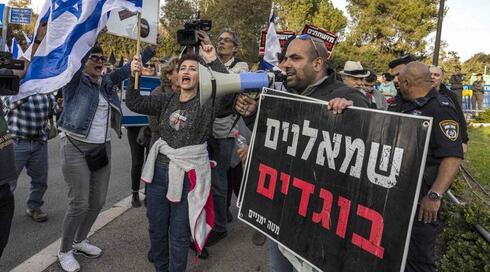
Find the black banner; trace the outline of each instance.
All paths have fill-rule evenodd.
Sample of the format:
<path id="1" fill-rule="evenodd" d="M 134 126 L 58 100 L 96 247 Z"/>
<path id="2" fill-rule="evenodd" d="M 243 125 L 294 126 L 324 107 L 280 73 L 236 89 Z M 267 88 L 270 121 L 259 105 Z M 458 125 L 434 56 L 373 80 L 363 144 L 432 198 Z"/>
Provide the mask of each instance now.
<path id="1" fill-rule="evenodd" d="M 412 218 L 415 211 L 431 126 L 431 118 L 390 113 L 367 109 L 347 109 L 341 114 L 334 114 L 321 102 L 303 98 L 264 95 L 260 104 L 246 169 L 239 215 L 241 219 L 289 249 L 302 259 L 322 271 L 401 271 L 404 267 Z"/>

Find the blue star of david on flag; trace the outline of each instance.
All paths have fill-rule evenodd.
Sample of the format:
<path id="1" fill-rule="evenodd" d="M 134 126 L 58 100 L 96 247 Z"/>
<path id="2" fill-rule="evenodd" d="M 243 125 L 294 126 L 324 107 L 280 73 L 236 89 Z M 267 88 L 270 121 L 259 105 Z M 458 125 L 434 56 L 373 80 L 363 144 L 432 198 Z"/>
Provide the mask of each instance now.
<path id="1" fill-rule="evenodd" d="M 54 21 L 56 19 L 60 16 L 66 12 L 72 13 L 79 20 L 82 12 L 82 1 L 76 0 L 52 0 L 53 11 L 52 16 Z"/>

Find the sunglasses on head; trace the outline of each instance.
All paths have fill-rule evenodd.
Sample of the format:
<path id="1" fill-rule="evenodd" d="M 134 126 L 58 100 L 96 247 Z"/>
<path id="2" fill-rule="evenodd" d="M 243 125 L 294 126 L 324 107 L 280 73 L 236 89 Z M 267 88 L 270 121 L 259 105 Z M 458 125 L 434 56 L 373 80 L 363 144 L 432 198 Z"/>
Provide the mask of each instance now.
<path id="1" fill-rule="evenodd" d="M 310 40 L 313 45 L 314 48 L 317 55 L 317 59 L 318 58 L 320 57 L 320 53 L 319 55 L 318 49 L 316 45 L 315 41 L 314 41 L 312 36 L 308 34 L 300 34 L 302 35 L 297 35 L 296 38 L 302 40 Z"/>
<path id="2" fill-rule="evenodd" d="M 104 56 L 95 55 L 91 55 L 89 58 L 94 62 L 104 62 L 106 61 L 106 57 Z"/>

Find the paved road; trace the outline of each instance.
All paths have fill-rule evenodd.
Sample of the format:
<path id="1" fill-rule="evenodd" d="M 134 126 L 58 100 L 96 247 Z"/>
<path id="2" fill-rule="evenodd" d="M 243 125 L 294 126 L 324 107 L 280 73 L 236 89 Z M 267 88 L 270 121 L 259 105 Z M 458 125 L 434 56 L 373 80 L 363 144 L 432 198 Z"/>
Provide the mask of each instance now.
<path id="1" fill-rule="evenodd" d="M 48 189 L 45 196 L 45 203 L 43 207 L 48 214 L 49 220 L 44 223 L 37 223 L 33 221 L 25 215 L 26 205 L 26 198 L 29 188 L 30 179 L 25 173 L 25 169 L 18 180 L 18 186 L 15 192 L 15 210 L 9 242 L 0 261 L 0 271 L 8 271 L 61 237 L 61 226 L 64 214 L 67 204 L 67 187 L 63 180 L 59 151 L 59 143 L 58 139 L 54 139 L 49 142 L 49 162 L 50 166 L 49 171 Z M 113 132 L 112 137 L 112 171 L 110 185 L 106 202 L 104 209 L 111 207 L 112 205 L 130 194 L 130 153 L 125 131 L 123 131 L 124 134 L 122 139 L 118 139 Z"/>

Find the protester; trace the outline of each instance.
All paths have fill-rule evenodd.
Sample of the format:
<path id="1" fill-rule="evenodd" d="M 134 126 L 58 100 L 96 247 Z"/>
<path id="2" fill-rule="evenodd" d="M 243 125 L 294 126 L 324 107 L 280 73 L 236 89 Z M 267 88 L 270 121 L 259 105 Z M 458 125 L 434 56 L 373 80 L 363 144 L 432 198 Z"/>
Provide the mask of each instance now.
<path id="1" fill-rule="evenodd" d="M 160 75 L 161 86 L 156 87 L 151 93 L 151 95 L 161 95 L 162 93 L 166 93 L 179 92 L 180 88 L 178 81 L 178 63 L 179 59 L 177 57 L 173 57 L 167 60 L 166 60 L 161 69 L 161 77 Z M 149 124 L 151 131 L 151 140 L 150 147 L 160 138 L 159 125 L 159 121 L 158 116 L 149 116 Z"/>
<path id="2" fill-rule="evenodd" d="M 443 226 L 439 213 L 443 195 L 449 188 L 458 169 L 463 153 L 456 107 L 448 97 L 438 94 L 434 88 L 429 69 L 426 65 L 420 62 L 412 62 L 399 71 L 398 78 L 399 90 L 401 94 L 389 107 L 389 111 L 401 112 L 409 114 L 428 116 L 434 118 L 430 138 L 428 154 L 424 172 L 418 207 L 412 229 L 406 267 L 405 272 L 420 271 L 437 271 L 434 249 L 434 245 L 438 234 Z"/>
<path id="3" fill-rule="evenodd" d="M 467 126 L 464 114 L 458 100 L 457 94 L 446 87 L 442 82 L 444 78 L 444 71 L 439 67 L 431 65 L 429 69 L 431 74 L 431 78 L 434 84 L 434 88 L 441 94 L 449 98 L 456 107 L 456 109 L 459 125 L 461 132 L 461 138 L 463 145 L 463 149 L 466 153 L 468 140 Z"/>
<path id="4" fill-rule="evenodd" d="M 139 197 L 140 181 L 141 173 L 145 158 L 145 149 L 148 150 L 150 146 L 151 140 L 151 131 L 149 126 L 126 126 L 128 142 L 130 147 L 131 159 L 131 179 L 132 199 L 131 203 L 133 207 L 141 207 L 141 202 Z M 141 76 L 156 76 L 155 64 L 149 61 L 142 67 Z"/>
<path id="5" fill-rule="evenodd" d="M 344 69 L 338 73 L 341 75 L 343 83 L 352 88 L 362 92 L 365 95 L 364 88 L 364 79 L 370 75 L 370 73 L 368 70 L 364 69 L 360 62 L 348 61 L 344 64 Z"/>
<path id="6" fill-rule="evenodd" d="M 87 236 L 105 201 L 110 175 L 111 150 L 109 124 L 118 124 L 115 128 L 120 134 L 121 112 L 120 101 L 116 92 L 115 86 L 130 76 L 130 67 L 129 63 L 107 75 L 101 76 L 102 68 L 105 57 L 101 48 L 96 45 L 85 57 L 82 61 L 82 68 L 74 75 L 72 79 L 63 89 L 64 109 L 58 123 L 59 128 L 63 131 L 61 141 L 61 151 L 62 170 L 65 181 L 69 189 L 68 197 L 69 205 L 63 221 L 61 245 L 58 257 L 61 266 L 64 271 L 77 271 L 81 268 L 73 254 L 81 254 L 90 258 L 96 258 L 102 254 L 102 250 L 88 241 Z M 151 58 L 154 53 L 153 49 L 148 48 L 143 51 L 143 60 L 146 61 Z M 92 159 L 87 159 L 85 154 L 92 154 Z"/>
<path id="7" fill-rule="evenodd" d="M 456 95 L 458 103 L 456 104 L 462 107 L 462 96 L 464 80 L 464 76 L 461 72 L 461 67 L 457 66 L 453 75 L 451 75 L 449 82 L 451 86 L 451 91 L 453 91 Z"/>
<path id="8" fill-rule="evenodd" d="M 484 81 L 481 73 L 476 74 L 477 78 L 472 84 L 472 89 L 473 93 L 472 98 L 472 110 L 483 110 L 484 89 L 485 82 Z M 478 116 L 478 113 L 474 114 Z"/>
<path id="9" fill-rule="evenodd" d="M 383 110 L 387 110 L 388 105 L 384 96 L 379 91 L 375 89 L 375 85 L 377 78 L 376 73 L 373 71 L 368 71 L 371 73 L 365 78 L 364 79 L 364 89 L 367 95 L 368 99 L 370 98 L 371 100 L 372 107 L 378 109 Z"/>
<path id="10" fill-rule="evenodd" d="M 231 215 L 228 209 L 228 190 L 229 190 L 227 173 L 229 168 L 232 154 L 235 144 L 234 134 L 236 130 L 235 126 L 238 120 L 239 116 L 235 115 L 232 104 L 228 109 L 217 116 L 213 124 L 213 138 L 209 146 L 210 154 L 211 158 L 217 162 L 217 167 L 212 170 L 212 189 L 215 208 L 215 226 L 209 238 L 207 245 L 212 246 L 227 236 L 227 222 Z M 229 28 L 225 28 L 221 32 L 217 39 L 217 52 L 218 58 L 225 66 L 230 73 L 235 73 L 248 72 L 249 68 L 246 62 L 242 62 L 235 57 L 241 45 L 238 33 Z M 199 34 L 202 40 L 207 44 L 211 44 L 210 40 L 205 32 L 201 31 Z"/>
<path id="11" fill-rule="evenodd" d="M 12 139 L 8 129 L 7 123 L 2 114 L 0 114 L 0 190 L 0 258 L 1 258 L 3 251 L 7 244 L 9 238 L 15 205 L 14 198 L 9 183 L 15 183 L 17 176 L 15 165 L 15 153 Z M 1 69 L 0 74 L 5 75 L 13 75 L 12 71 Z M 0 113 L 3 113 L 3 105 L 0 100 Z"/>
<path id="12" fill-rule="evenodd" d="M 397 90 L 393 82 L 393 76 L 389 73 L 384 73 L 381 78 L 381 83 L 378 88 L 379 92 L 383 95 L 384 95 L 386 99 L 393 97 L 395 97 L 397 93 Z"/>
<path id="13" fill-rule="evenodd" d="M 198 93 L 199 73 L 199 56 L 192 54 L 186 54 L 179 60 L 179 75 L 180 93 L 167 93 L 156 96 L 141 96 L 131 82 L 128 89 L 127 104 L 129 109 L 143 114 L 160 116 L 160 131 L 161 137 L 151 148 L 141 179 L 148 183 L 147 206 L 147 215 L 149 222 L 149 231 L 154 265 L 157 271 L 186 271 L 187 257 L 189 247 L 190 233 L 199 254 L 203 248 L 214 222 L 210 193 L 211 185 L 211 174 L 210 163 L 207 150 L 207 142 L 214 116 L 227 109 L 233 101 L 233 94 L 210 100 L 201 107 Z M 213 70 L 226 73 L 226 68 L 217 58 L 215 48 L 211 45 L 203 44 L 201 52 L 204 59 Z M 140 66 L 139 62 L 136 58 L 132 64 L 132 71 L 138 71 Z"/>
<path id="14" fill-rule="evenodd" d="M 352 104 L 361 107 L 369 107 L 369 103 L 364 95 L 360 92 L 347 86 L 336 80 L 336 75 L 334 71 L 328 67 L 326 62 L 327 50 L 323 42 L 308 35 L 304 34 L 296 37 L 289 45 L 283 60 L 279 68 L 286 72 L 287 76 L 287 87 L 289 92 L 303 95 L 327 101 L 329 101 L 329 108 L 335 113 L 341 113 L 343 109 Z M 308 265 L 304 263 L 302 268 L 298 267 L 294 268 L 290 260 L 297 264 L 296 258 L 285 250 L 281 250 L 276 243 L 270 241 L 271 267 L 271 271 L 276 272 L 287 272 L 304 269 Z M 239 96 L 235 107 L 238 112 L 247 117 L 251 116 L 255 113 L 257 105 L 256 101 L 245 96 Z M 244 161 L 248 152 L 248 146 L 238 150 L 241 159 Z M 282 254 L 287 254 L 287 258 Z"/>
<path id="15" fill-rule="evenodd" d="M 27 171 L 27 175 L 31 178 L 31 184 L 27 201 L 27 207 L 26 214 L 33 220 L 37 222 L 45 222 L 48 218 L 47 213 L 40 208 L 44 203 L 43 198 L 48 186 L 48 129 L 48 117 L 50 114 L 56 114 L 57 110 L 54 95 L 50 94 L 36 94 L 14 102 L 11 96 L 1 97 L 4 104 L 3 113 L 5 117 L 14 142 L 16 171 L 17 173 L 17 178 L 25 167 Z M 46 31 L 46 24 L 41 24 L 37 32 L 32 49 L 31 55 L 34 55 L 39 45 L 44 38 Z M 13 192 L 16 187 L 16 183 L 17 179 L 10 182 L 10 188 Z"/>

